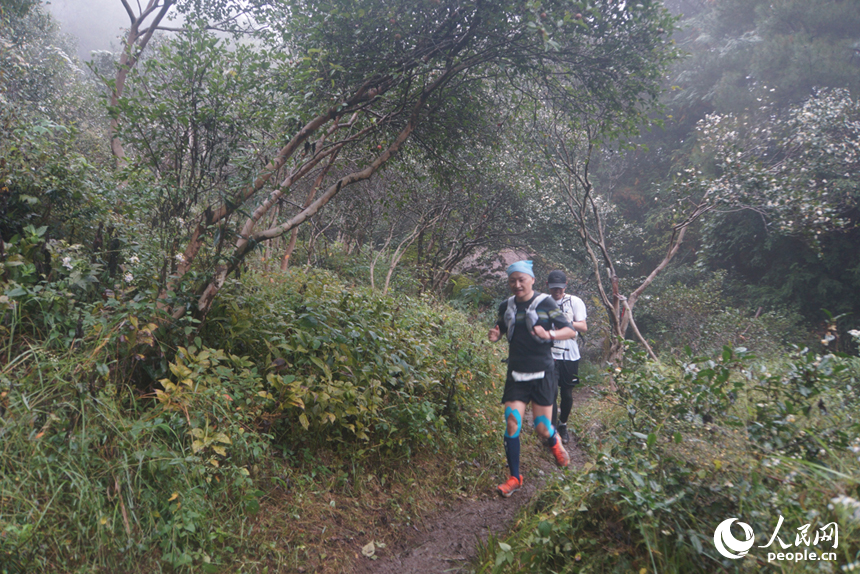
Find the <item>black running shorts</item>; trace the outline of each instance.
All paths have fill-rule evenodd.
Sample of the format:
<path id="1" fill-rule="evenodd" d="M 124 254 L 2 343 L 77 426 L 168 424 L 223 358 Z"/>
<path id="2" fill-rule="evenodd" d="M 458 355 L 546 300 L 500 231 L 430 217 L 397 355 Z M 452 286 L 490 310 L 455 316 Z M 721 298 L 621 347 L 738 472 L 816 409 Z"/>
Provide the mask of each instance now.
<path id="1" fill-rule="evenodd" d="M 555 360 L 555 369 L 556 371 L 558 384 L 560 388 L 572 388 L 579 383 L 578 370 L 579 364 L 579 360 L 574 361 L 562 360 Z"/>
<path id="2" fill-rule="evenodd" d="M 509 368 L 502 399 L 502 404 L 515 401 L 520 401 L 526 403 L 533 403 L 540 406 L 552 406 L 555 400 L 556 388 L 554 368 L 551 368 L 546 370 L 543 378 L 529 381 L 514 381 Z"/>

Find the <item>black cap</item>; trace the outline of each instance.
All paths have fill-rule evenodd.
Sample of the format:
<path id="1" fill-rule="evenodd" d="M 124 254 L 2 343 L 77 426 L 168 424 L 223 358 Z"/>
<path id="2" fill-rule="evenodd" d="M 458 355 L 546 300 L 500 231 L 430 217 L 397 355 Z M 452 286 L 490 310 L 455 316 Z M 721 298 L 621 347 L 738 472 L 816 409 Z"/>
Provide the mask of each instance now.
<path id="1" fill-rule="evenodd" d="M 565 288 L 567 284 L 567 280 L 566 276 L 564 272 L 560 270 L 554 270 L 549 273 L 547 281 L 547 285 L 549 289 L 558 288 Z"/>

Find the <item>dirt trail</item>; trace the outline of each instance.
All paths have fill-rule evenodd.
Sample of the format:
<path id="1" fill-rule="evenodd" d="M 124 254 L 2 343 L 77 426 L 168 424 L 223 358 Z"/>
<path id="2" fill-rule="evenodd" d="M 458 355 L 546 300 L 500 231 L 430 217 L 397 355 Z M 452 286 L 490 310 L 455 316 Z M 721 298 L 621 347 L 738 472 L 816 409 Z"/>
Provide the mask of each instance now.
<path id="1" fill-rule="evenodd" d="M 426 519 L 417 532 L 400 544 L 386 548 L 376 561 L 364 557 L 354 565 L 353 574 L 464 574 L 468 572 L 469 561 L 476 556 L 479 542 L 485 544 L 490 534 L 505 535 L 521 508 L 526 505 L 550 477 L 560 477 L 563 472 L 556 467 L 548 450 L 540 445 L 533 431 L 523 433 L 522 455 L 523 488 L 507 499 L 498 496 L 463 502 Z M 578 447 L 576 438 L 572 436 L 567 448 L 571 458 L 570 472 L 586 464 L 585 454 Z M 574 390 L 574 409 L 585 402 L 591 390 L 581 386 Z M 524 431 L 532 428 L 530 424 L 523 424 Z M 531 411 L 525 416 L 530 423 Z"/>

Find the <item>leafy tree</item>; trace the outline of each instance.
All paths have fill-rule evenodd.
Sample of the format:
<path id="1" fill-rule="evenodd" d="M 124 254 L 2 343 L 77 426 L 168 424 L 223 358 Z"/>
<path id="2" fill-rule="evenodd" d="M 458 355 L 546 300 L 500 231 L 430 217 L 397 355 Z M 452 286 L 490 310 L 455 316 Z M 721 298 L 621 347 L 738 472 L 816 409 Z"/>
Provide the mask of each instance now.
<path id="1" fill-rule="evenodd" d="M 860 166 L 860 103 L 844 90 L 829 90 L 807 100 L 801 105 L 790 108 L 784 116 L 773 114 L 767 120 L 753 121 L 731 115 L 710 115 L 699 126 L 700 141 L 705 155 L 714 163 L 715 177 L 700 176 L 700 170 L 687 170 L 689 177 L 680 184 L 685 188 L 704 184 L 704 192 L 725 209 L 746 208 L 756 210 L 773 222 L 781 234 L 806 236 L 813 243 L 824 233 L 857 224 L 850 219 L 860 200 L 860 188 L 854 176 Z"/>
<path id="2" fill-rule="evenodd" d="M 679 67 L 675 82 L 681 89 L 675 97 L 676 101 L 690 104 L 701 100 L 709 103 L 718 112 L 738 112 L 758 109 L 758 101 L 766 92 L 779 107 L 798 103 L 820 87 L 859 88 L 857 49 L 860 9 L 856 2 L 844 2 L 836 0 L 782 0 L 775 2 L 740 0 L 713 3 L 687 21 L 690 30 L 682 46 L 691 52 L 691 57 Z"/>
<path id="3" fill-rule="evenodd" d="M 383 293 L 387 290 L 396 267 L 401 264 L 408 265 L 417 288 L 442 293 L 448 289 L 454 270 L 467 261 L 477 260 L 494 253 L 522 238 L 530 217 L 525 196 L 507 181 L 510 175 L 499 155 L 500 151 L 482 144 L 492 138 L 478 133 L 475 138 L 481 138 L 480 152 L 473 154 L 474 148 L 443 150 L 444 157 L 425 158 L 420 150 L 404 150 L 404 161 L 369 180 L 357 184 L 353 194 L 337 196 L 317 217 L 319 224 L 351 253 L 365 246 L 370 253 L 371 286 L 375 281 L 375 271 L 384 263 L 387 267 Z"/>
<path id="4" fill-rule="evenodd" d="M 169 274 L 175 273 L 181 246 L 205 206 L 223 201 L 229 183 L 246 181 L 265 164 L 266 149 L 259 144 L 264 128 L 282 121 L 282 108 L 278 105 L 277 78 L 265 75 L 268 62 L 259 60 L 256 53 L 247 46 L 232 46 L 202 29 L 192 29 L 161 42 L 130 76 L 126 95 L 119 104 L 124 118 L 116 133 L 131 154 L 124 172 L 127 196 L 140 216 L 138 223 L 141 236 L 150 235 L 150 261 L 159 271 L 159 287 L 164 288 Z M 227 239 L 223 228 L 202 266 L 213 266 Z"/>
<path id="5" fill-rule="evenodd" d="M 731 292 L 734 305 L 745 305 L 752 309 L 762 308 L 782 312 L 798 311 L 804 317 L 806 329 L 815 329 L 828 319 L 828 314 L 855 317 L 858 313 L 856 293 L 860 285 L 860 262 L 856 256 L 860 232 L 857 227 L 824 235 L 817 240 L 814 246 L 800 236 L 785 235 L 778 232 L 759 213 L 747 210 L 714 215 L 706 226 L 705 240 L 708 249 L 701 254 L 708 269 L 726 270 L 733 280 Z M 843 338 L 844 343 L 851 343 L 847 338 Z M 839 325 L 850 328 L 851 324 Z"/>
<path id="6" fill-rule="evenodd" d="M 617 28 L 600 26 L 603 40 L 614 45 L 615 56 L 604 77 L 581 86 L 579 77 L 560 75 L 534 79 L 535 123 L 530 137 L 532 147 L 541 151 L 539 176 L 566 206 L 580 242 L 589 259 L 600 299 L 609 317 L 611 330 L 606 358 L 613 363 L 620 363 L 623 355 L 623 343 L 628 327 L 632 327 L 645 347 L 653 354 L 648 344 L 638 332 L 632 311 L 640 294 L 666 266 L 678 251 L 688 226 L 703 213 L 701 206 L 695 206 L 674 223 L 668 249 L 662 260 L 628 296 L 621 294 L 611 238 L 613 229 L 607 226 L 612 209 L 606 193 L 592 181 L 592 167 L 607 150 L 623 147 L 624 139 L 635 133 L 643 123 L 647 123 L 647 113 L 655 108 L 660 90 L 660 77 L 675 54 L 664 34 L 673 24 L 673 20 L 661 6 L 649 4 L 631 7 L 609 3 L 595 7 L 607 11 L 596 19 L 600 22 L 627 22 Z M 575 100 L 568 95 L 581 89 L 592 96 Z M 608 275 L 609 285 L 603 283 Z"/>
<path id="7" fill-rule="evenodd" d="M 208 29 L 227 31 L 238 34 L 246 30 L 249 24 L 246 17 L 258 7 L 255 2 L 240 3 L 228 0 L 148 0 L 145 6 L 138 3 L 134 6 L 127 0 L 120 0 L 129 18 L 129 27 L 124 37 L 123 46 L 112 77 L 108 76 L 106 80 L 109 90 L 108 108 L 112 112 L 109 130 L 111 151 L 119 165 L 123 165 L 125 154 L 122 142 L 117 133 L 121 118 L 118 107 L 125 91 L 125 84 L 129 74 L 139 62 L 144 51 L 157 32 L 176 32 L 184 29 L 164 25 L 167 21 L 175 17 L 172 10 L 183 14 L 195 24 L 201 24 Z M 199 21 L 201 10 L 208 12 L 210 19 Z"/>
<path id="8" fill-rule="evenodd" d="M 0 93 L 0 104 L 5 112 L 31 116 L 36 115 L 67 125 L 92 121 L 97 114 L 95 110 L 95 93 L 85 71 L 75 56 L 76 47 L 73 39 L 61 32 L 59 25 L 47 11 L 36 4 L 25 2 L 14 2 L 0 12 Z"/>
<path id="9" fill-rule="evenodd" d="M 857 311 L 850 294 L 858 284 L 851 271 L 858 267 L 857 251 L 850 246 L 857 234 L 859 189 L 855 176 L 860 164 L 860 103 L 845 90 L 824 90 L 788 111 L 755 121 L 745 116 L 715 114 L 707 117 L 699 126 L 702 155 L 714 163 L 702 165 L 702 170 L 687 168 L 677 183 L 685 198 L 704 198 L 716 213 L 704 226 L 702 261 L 727 269 L 750 282 L 749 297 L 756 306 L 781 307 L 788 305 L 802 309 L 806 318 L 823 320 L 822 307 L 836 313 Z"/>
<path id="10" fill-rule="evenodd" d="M 267 129 L 268 142 L 260 142 L 269 163 L 251 179 L 240 178 L 223 186 L 222 199 L 198 208 L 199 215 L 176 271 L 177 281 L 190 271 L 202 249 L 218 251 L 210 233 L 219 228 L 218 245 L 225 236 L 225 222 L 244 211 L 249 215 L 239 227 L 235 244 L 209 272 L 212 278 L 198 291 L 197 314 L 205 315 L 225 279 L 256 246 L 280 236 L 309 219 L 341 191 L 369 178 L 401 150 L 410 137 L 422 143 L 427 152 L 444 147 L 469 145 L 474 127 L 486 122 L 494 94 L 556 76 L 570 78 L 566 93 L 571 100 L 598 97 L 624 103 L 630 109 L 639 104 L 642 83 L 654 80 L 653 73 L 639 81 L 640 63 L 649 61 L 665 44 L 656 31 L 660 12 L 650 2 L 647 7 L 621 7 L 607 1 L 589 8 L 561 0 L 538 6 L 526 3 L 442 2 L 382 4 L 369 0 L 348 5 L 289 2 L 269 5 L 271 11 L 257 15 L 264 20 L 267 48 L 257 48 L 258 57 L 271 63 L 268 73 L 279 79 L 289 117 Z M 261 221 L 272 221 L 270 211 L 304 179 L 312 178 L 327 166 L 333 166 L 312 202 L 285 221 L 260 230 Z M 628 46 L 636 55 L 635 66 L 619 57 L 618 52 Z"/>
<path id="11" fill-rule="evenodd" d="M 592 181 L 590 171 L 594 150 L 601 135 L 600 122 L 588 122 L 581 132 L 568 132 L 556 124 L 550 129 L 544 146 L 548 177 L 555 179 L 551 184 L 567 207 L 581 243 L 590 261 L 600 300 L 607 312 L 611 331 L 605 353 L 605 359 L 615 364 L 623 362 L 623 342 L 630 327 L 652 357 L 657 358 L 649 344 L 641 334 L 633 318 L 633 310 L 642 293 L 669 264 L 678 252 L 689 227 L 712 208 L 704 201 L 692 202 L 687 208 L 671 217 L 671 234 L 663 257 L 627 296 L 623 293 L 619 274 L 615 266 L 621 262 L 614 250 L 611 237 L 616 230 L 607 224 L 619 219 L 613 216 L 612 205 Z M 604 272 L 608 278 L 608 286 L 604 281 Z"/>
<path id="12" fill-rule="evenodd" d="M 50 272 L 51 250 L 58 240 L 89 244 L 96 240 L 97 225 L 105 206 L 97 194 L 98 183 L 91 160 L 98 161 L 98 150 L 92 143 L 101 121 L 93 85 L 74 57 L 74 46 L 70 38 L 62 34 L 58 24 L 43 8 L 32 2 L 3 3 L 0 15 L 0 165 L 0 260 L 5 259 L 4 243 L 36 237 L 33 252 L 37 264 L 30 278 L 35 282 Z M 88 159 L 82 151 L 92 152 Z"/>
<path id="13" fill-rule="evenodd" d="M 790 107 L 800 105 L 811 96 L 829 88 L 846 89 L 855 94 L 860 87 L 860 62 L 856 49 L 860 24 L 860 8 L 856 3 L 826 0 L 809 3 L 786 0 L 775 2 L 744 1 L 706 2 L 680 0 L 667 2 L 668 8 L 683 15 L 681 26 L 674 37 L 687 56 L 675 65 L 663 99 L 667 105 L 664 127 L 642 135 L 635 141 L 645 147 L 629 155 L 630 166 L 621 184 L 630 190 L 622 206 L 629 215 L 646 219 L 650 206 L 661 207 L 653 198 L 667 199 L 662 192 L 670 187 L 665 185 L 679 169 L 694 164 L 705 170 L 709 159 L 699 151 L 697 123 L 712 113 L 736 118 L 739 126 L 755 123 L 760 128 L 769 122 L 773 114 L 786 115 Z"/>
<path id="14" fill-rule="evenodd" d="M 663 127 L 642 134 L 630 141 L 635 147 L 593 167 L 595 181 L 608 182 L 610 172 L 602 166 L 627 164 L 616 182 L 611 204 L 631 224 L 644 229 L 641 242 L 616 250 L 618 261 L 633 261 L 628 271 L 643 277 L 664 258 L 665 246 L 657 239 L 674 225 L 674 217 L 703 198 L 704 187 L 693 193 L 682 185 L 688 178 L 712 181 L 710 214 L 704 226 L 691 226 L 685 237 L 685 257 L 713 269 L 727 269 L 736 281 L 734 304 L 776 309 L 788 303 L 803 308 L 808 321 L 822 318 L 816 300 L 844 309 L 836 294 L 848 289 L 844 272 L 836 282 L 822 279 L 820 284 L 841 285 L 833 289 L 819 288 L 815 277 L 834 277 L 832 270 L 821 276 L 821 260 L 838 260 L 846 270 L 856 266 L 848 252 L 824 252 L 852 238 L 855 232 L 838 229 L 854 217 L 844 174 L 855 168 L 825 151 L 828 146 L 852 146 L 851 120 L 839 127 L 838 117 L 810 109 L 804 110 L 818 117 L 814 130 L 819 142 L 788 141 L 791 121 L 801 122 L 801 108 L 832 107 L 832 112 L 843 108 L 844 98 L 858 90 L 857 4 L 832 0 L 816 2 L 703 2 L 683 0 L 666 4 L 684 17 L 674 38 L 689 55 L 677 63 L 665 85 Z M 714 142 L 715 131 L 729 135 L 747 157 L 725 172 L 720 165 L 725 155 Z M 814 162 L 831 176 L 804 177 L 800 169 L 811 169 L 808 155 L 821 154 Z M 782 157 L 779 186 L 768 183 Z M 755 209 L 749 214 L 723 213 L 739 209 Z M 831 89 L 848 89 L 839 98 Z M 822 188 L 830 185 L 842 187 L 842 192 Z M 806 281 L 784 281 L 788 276 Z M 717 191 L 717 181 L 727 186 Z"/>

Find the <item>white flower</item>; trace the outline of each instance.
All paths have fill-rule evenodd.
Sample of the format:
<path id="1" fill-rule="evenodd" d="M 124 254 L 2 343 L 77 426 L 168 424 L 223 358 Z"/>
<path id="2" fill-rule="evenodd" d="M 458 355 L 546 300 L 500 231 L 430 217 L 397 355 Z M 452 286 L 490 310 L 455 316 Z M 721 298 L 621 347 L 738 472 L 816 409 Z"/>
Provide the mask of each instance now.
<path id="1" fill-rule="evenodd" d="M 175 256 L 175 260 L 179 263 L 183 263 L 185 262 L 185 258 L 183 254 L 181 253 L 177 253 Z"/>
<path id="2" fill-rule="evenodd" d="M 63 258 L 62 262 L 62 266 L 72 271 L 73 267 L 73 266 L 71 262 L 71 258 L 67 256 Z"/>
<path id="3" fill-rule="evenodd" d="M 140 262 L 139 258 L 135 255 L 132 255 L 129 260 L 129 263 L 133 265 L 135 265 L 139 263 Z"/>
<path id="4" fill-rule="evenodd" d="M 124 281 L 127 283 L 131 283 L 134 279 L 133 275 L 129 272 L 126 272 L 124 276 Z"/>

